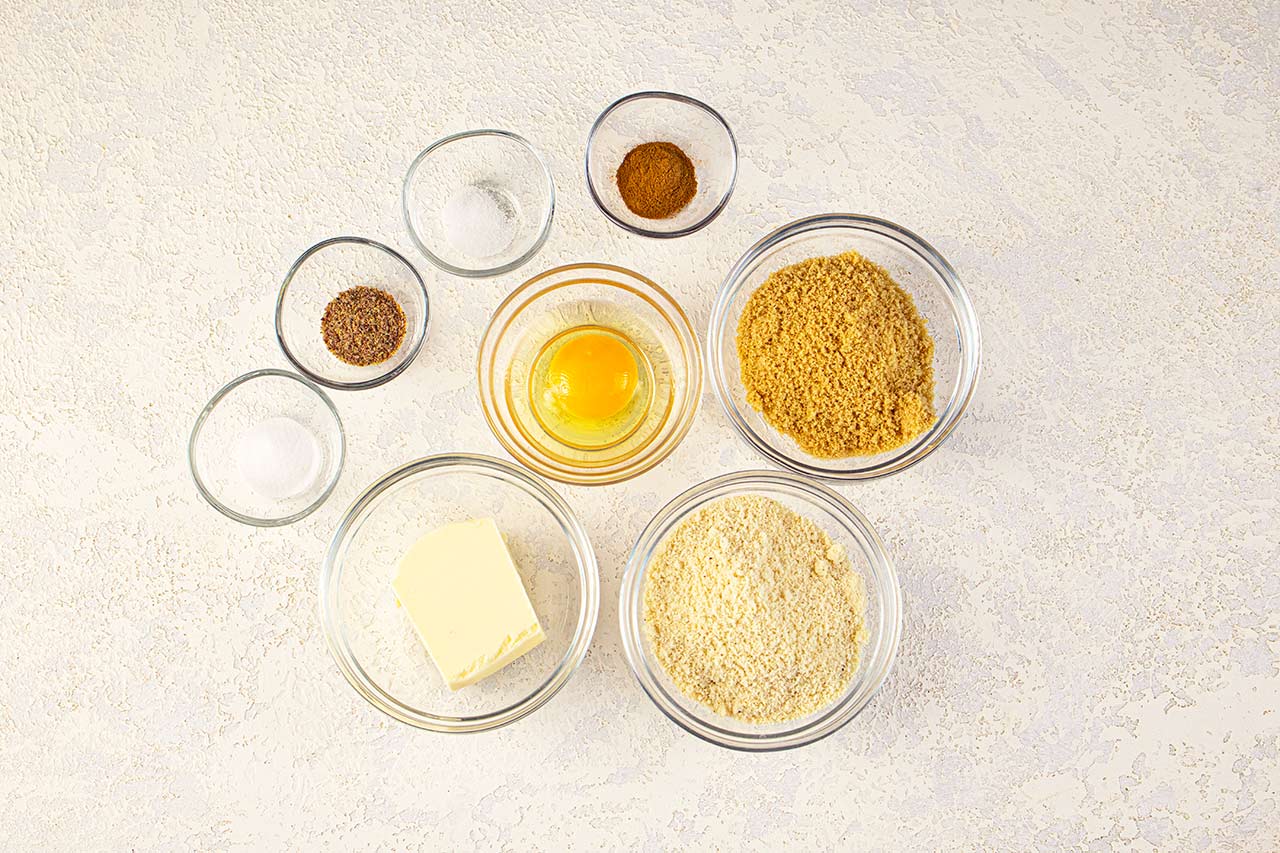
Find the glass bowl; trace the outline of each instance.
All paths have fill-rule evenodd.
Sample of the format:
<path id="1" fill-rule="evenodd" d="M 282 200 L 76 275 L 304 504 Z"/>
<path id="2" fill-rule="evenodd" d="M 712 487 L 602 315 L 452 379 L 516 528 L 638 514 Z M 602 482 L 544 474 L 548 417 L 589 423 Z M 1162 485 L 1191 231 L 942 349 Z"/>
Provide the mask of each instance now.
<path id="1" fill-rule="evenodd" d="M 594 485 L 622 482 L 654 467 L 671 453 L 691 427 L 701 392 L 702 372 L 698 342 L 686 315 L 674 299 L 654 282 L 626 268 L 604 264 L 584 263 L 553 268 L 530 279 L 511 293 L 496 309 L 481 341 L 477 364 L 480 398 L 487 422 L 500 443 L 521 463 L 547 477 L 571 484 Z M 647 357 L 655 378 L 654 397 L 642 421 L 625 439 L 600 449 L 566 443 L 546 429 L 531 408 L 529 383 L 541 346 L 568 328 L 597 325 L 625 331 Z"/>
<path id="2" fill-rule="evenodd" d="M 415 245 L 434 265 L 451 274 L 467 277 L 489 277 L 509 272 L 530 260 L 546 241 L 554 215 L 555 187 L 549 167 L 537 150 L 525 139 L 508 131 L 484 129 L 457 133 L 438 140 L 419 153 L 409 168 L 402 187 L 402 207 L 406 226 Z M 488 214 L 504 213 L 513 223 L 509 244 L 500 248 L 500 238 L 472 246 L 453 245 L 445 219 L 446 209 L 454 219 L 461 219 L 464 208 L 452 209 L 467 197 L 456 194 L 465 192 L 485 203 Z"/>
<path id="3" fill-rule="evenodd" d="M 629 555 L 620 592 L 620 625 L 625 656 L 642 689 L 666 716 L 695 736 L 722 747 L 757 752 L 789 749 L 810 744 L 837 731 L 864 709 L 889 674 L 898 647 L 902 621 L 902 599 L 894 567 L 866 518 L 844 498 L 825 486 L 788 472 L 748 471 L 721 476 L 689 489 L 661 509 L 644 529 Z M 853 565 L 866 579 L 868 640 L 857 672 L 839 700 L 806 717 L 778 724 L 751 724 L 718 714 L 683 694 L 667 676 L 652 651 L 643 623 L 643 593 L 647 568 L 667 535 L 692 513 L 715 500 L 740 495 L 757 495 L 774 499 L 817 524 L 844 547 Z"/>
<path id="4" fill-rule="evenodd" d="M 429 316 L 429 301 L 426 286 L 418 271 L 396 250 L 370 239 L 346 236 L 327 239 L 309 248 L 293 263 L 281 286 L 276 303 L 275 328 L 280 349 L 293 366 L 312 381 L 337 390 L 362 390 L 382 385 L 402 373 L 417 356 L 426 338 Z M 355 366 L 341 361 L 326 348 L 320 325 L 329 302 L 344 290 L 360 285 L 376 287 L 390 294 L 405 312 L 406 334 L 398 350 L 385 362 L 367 366 Z"/>
<path id="5" fill-rule="evenodd" d="M 971 300 L 951 266 L 930 245 L 908 230 L 883 219 L 849 214 L 826 214 L 798 220 L 767 235 L 741 256 L 724 281 L 712 309 L 707 338 L 708 357 L 713 388 L 733 426 L 750 445 L 774 463 L 803 474 L 837 480 L 869 479 L 902 471 L 926 457 L 954 430 L 974 393 L 981 363 L 981 333 Z M 738 322 L 750 296 L 770 274 L 782 267 L 815 256 L 833 255 L 853 249 L 884 267 L 912 297 L 934 340 L 935 422 L 931 428 L 899 448 L 876 455 L 832 459 L 818 458 L 803 451 L 793 439 L 778 432 L 746 400 L 736 345 Z"/>
<path id="6" fill-rule="evenodd" d="M 339 524 L 323 565 L 319 588 L 321 624 L 329 647 L 344 677 L 371 705 L 397 720 L 423 729 L 453 733 L 478 732 L 509 724 L 539 709 L 567 682 L 584 657 L 594 631 L 599 605 L 599 577 L 595 557 L 586 533 L 568 505 L 540 479 L 510 463 L 480 455 L 448 454 L 425 457 L 388 473 L 358 497 Z M 390 585 L 400 558 L 421 535 L 444 524 L 482 517 L 493 518 L 502 532 L 547 637 L 539 646 L 484 680 L 455 692 L 448 689 L 395 597 Z"/>
<path id="7" fill-rule="evenodd" d="M 335 406 L 323 390 L 298 375 L 281 370 L 265 369 L 243 374 L 220 389 L 198 415 L 188 443 L 188 462 L 197 490 L 217 511 L 239 522 L 257 527 L 274 527 L 292 523 L 312 513 L 329 497 L 339 478 L 345 457 L 345 434 Z M 304 488 L 287 497 L 271 497 L 258 492 L 241 468 L 242 449 L 240 443 L 247 430 L 271 418 L 286 418 L 302 426 L 315 439 L 316 460 Z"/>
<path id="8" fill-rule="evenodd" d="M 646 91 L 625 96 L 607 107 L 595 121 L 588 135 L 585 162 L 588 189 L 595 204 L 608 219 L 632 233 L 655 238 L 673 238 L 691 234 L 705 227 L 721 213 L 733 192 L 738 166 L 736 141 L 727 123 L 717 111 L 699 100 L 670 92 Z M 680 147 L 694 163 L 698 185 L 696 194 L 686 207 L 668 219 L 650 219 L 639 216 L 628 209 L 618 190 L 615 174 L 626 154 L 637 145 L 656 141 L 671 142 Z"/>

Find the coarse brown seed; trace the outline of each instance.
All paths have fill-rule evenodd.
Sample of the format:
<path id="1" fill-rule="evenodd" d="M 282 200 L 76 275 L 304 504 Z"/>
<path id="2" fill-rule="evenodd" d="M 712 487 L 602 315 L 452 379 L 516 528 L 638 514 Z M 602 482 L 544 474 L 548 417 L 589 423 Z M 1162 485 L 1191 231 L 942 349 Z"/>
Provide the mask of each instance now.
<path id="1" fill-rule="evenodd" d="M 333 355 L 345 363 L 357 366 L 369 366 L 385 362 L 399 349 L 405 337 L 406 321 L 404 311 L 390 294 L 380 289 L 366 286 L 357 286 L 343 291 L 327 305 L 321 323 L 322 334 L 326 346 Z"/>
<path id="2" fill-rule="evenodd" d="M 903 445 L 934 424 L 933 341 L 913 301 L 883 267 L 852 251 L 839 255 L 806 259 L 773 272 L 748 300 L 737 328 L 737 350 L 748 403 L 778 430 L 796 440 L 802 449 L 817 457 L 836 458 L 877 454 Z"/>

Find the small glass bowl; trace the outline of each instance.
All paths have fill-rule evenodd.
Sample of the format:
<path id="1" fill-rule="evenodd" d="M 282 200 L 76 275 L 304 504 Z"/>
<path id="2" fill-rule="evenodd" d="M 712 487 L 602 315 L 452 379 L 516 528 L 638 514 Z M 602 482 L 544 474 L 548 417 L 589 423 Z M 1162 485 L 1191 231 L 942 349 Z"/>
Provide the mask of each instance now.
<path id="1" fill-rule="evenodd" d="M 598 566 L 587 534 L 565 501 L 540 479 L 510 463 L 483 455 L 451 454 L 425 457 L 388 473 L 358 497 L 339 524 L 324 562 L 319 587 L 321 623 L 329 648 L 346 680 L 374 707 L 397 720 L 419 728 L 448 733 L 478 732 L 510 724 L 540 708 L 568 681 L 586 654 L 597 620 L 600 593 Z M 450 692 L 395 597 L 391 583 L 400 558 L 421 535 L 447 523 L 485 517 L 494 519 L 504 537 L 547 638 L 540 645 L 488 678 L 457 691 Z"/>
<path id="2" fill-rule="evenodd" d="M 603 214 L 617 225 L 633 233 L 652 238 L 674 238 L 694 233 L 712 222 L 725 207 L 734 189 L 738 165 L 736 141 L 727 123 L 719 113 L 705 103 L 687 96 L 662 91 L 644 91 L 625 96 L 607 107 L 595 121 L 588 135 L 585 160 L 587 182 L 591 197 Z M 650 219 L 638 216 L 628 209 L 618 190 L 615 175 L 626 154 L 637 145 L 656 141 L 671 142 L 680 147 L 694 163 L 698 185 L 696 194 L 686 207 L 668 219 Z"/>
<path id="3" fill-rule="evenodd" d="M 894 567 L 866 518 L 851 504 L 829 488 L 788 472 L 748 471 L 721 476 L 689 489 L 661 509 L 644 529 L 629 555 L 620 592 L 619 618 L 625 656 L 642 689 L 667 717 L 695 736 L 719 746 L 737 750 L 759 752 L 789 749 L 810 744 L 837 731 L 864 709 L 888 675 L 897 652 L 902 624 L 902 599 Z M 751 724 L 720 715 L 683 694 L 669 678 L 654 655 L 643 622 L 643 602 L 646 571 L 666 536 L 691 514 L 716 500 L 739 495 L 757 495 L 771 498 L 813 521 L 846 551 L 855 569 L 865 577 L 867 595 L 866 625 L 869 633 L 858 670 L 840 698 L 814 714 L 780 724 Z"/>
<path id="4" fill-rule="evenodd" d="M 975 391 L 981 363 L 981 333 L 972 303 L 951 266 L 926 242 L 903 227 L 879 218 L 848 214 L 826 214 L 797 220 L 767 235 L 748 250 L 733 267 L 721 287 L 711 313 L 707 341 L 712 386 L 733 426 L 752 447 L 776 464 L 806 475 L 837 480 L 869 479 L 902 471 L 926 457 L 954 430 Z M 838 254 L 852 249 L 886 268 L 900 286 L 911 295 L 934 340 L 935 424 L 902 447 L 877 455 L 832 459 L 818 458 L 803 451 L 793 439 L 778 432 L 746 400 L 736 343 L 739 320 L 752 293 L 777 269 L 808 258 Z"/>
<path id="5" fill-rule="evenodd" d="M 434 265 L 451 274 L 466 277 L 490 277 L 514 270 L 532 258 L 545 242 L 550 231 L 555 205 L 555 187 L 551 171 L 541 154 L 526 139 L 504 130 L 484 129 L 451 134 L 431 144 L 418 155 L 409 168 L 402 187 L 402 207 L 406 226 L 415 245 Z M 477 258 L 449 241 L 442 213 L 455 192 L 470 186 L 487 191 L 507 209 L 515 224 L 510 245 L 494 255 Z"/>
<path id="6" fill-rule="evenodd" d="M 217 511 L 241 523 L 261 527 L 276 527 L 296 522 L 316 510 L 329 496 L 339 480 L 345 456 L 345 434 L 335 406 L 323 390 L 298 375 L 283 370 L 265 369 L 243 374 L 220 389 L 198 415 L 188 443 L 188 464 L 198 491 Z M 287 417 L 308 429 L 317 442 L 321 458 L 312 484 L 296 495 L 278 500 L 257 493 L 239 469 L 237 445 L 245 431 L 272 417 Z"/>
<path id="7" fill-rule="evenodd" d="M 417 356 L 427 336 L 429 301 L 426 286 L 418 271 L 397 251 L 381 243 L 361 237 L 344 236 L 327 239 L 306 250 L 291 266 L 281 286 L 276 303 L 275 328 L 280 349 L 293 366 L 312 381 L 336 390 L 362 390 L 382 385 L 402 373 Z M 356 366 L 341 361 L 328 350 L 323 339 L 321 322 L 329 302 L 343 291 L 360 285 L 378 288 L 390 294 L 404 311 L 406 323 L 405 338 L 390 359 L 376 365 Z"/>
<path id="8" fill-rule="evenodd" d="M 518 461 L 542 475 L 571 484 L 600 485 L 620 482 L 645 472 L 666 458 L 687 434 L 695 416 L 703 382 L 698 341 L 685 313 L 670 295 L 651 280 L 624 268 L 605 264 L 583 263 L 554 268 L 535 276 L 513 291 L 496 309 L 481 341 L 477 364 L 480 397 L 486 420 L 497 439 Z M 656 396 L 642 426 L 623 441 L 597 450 L 568 444 L 547 430 L 532 411 L 527 393 L 531 356 L 542 344 L 567 328 L 596 324 L 609 328 L 623 328 L 631 338 L 649 341 L 652 366 L 667 394 Z M 661 353 L 662 361 L 655 361 L 652 350 Z"/>

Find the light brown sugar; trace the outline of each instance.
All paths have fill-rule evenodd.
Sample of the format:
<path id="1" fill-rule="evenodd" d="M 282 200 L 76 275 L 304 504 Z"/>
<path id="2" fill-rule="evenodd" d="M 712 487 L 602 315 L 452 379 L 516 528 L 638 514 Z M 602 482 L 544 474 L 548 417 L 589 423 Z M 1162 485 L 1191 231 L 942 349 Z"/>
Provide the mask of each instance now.
<path id="1" fill-rule="evenodd" d="M 738 324 L 737 347 L 747 403 L 759 411 L 772 426 L 795 440 L 805 452 L 824 458 L 872 455 L 899 447 L 930 427 L 934 421 L 933 341 L 913 301 L 884 268 L 853 251 L 838 255 L 808 259 L 775 271 L 750 297 Z"/>

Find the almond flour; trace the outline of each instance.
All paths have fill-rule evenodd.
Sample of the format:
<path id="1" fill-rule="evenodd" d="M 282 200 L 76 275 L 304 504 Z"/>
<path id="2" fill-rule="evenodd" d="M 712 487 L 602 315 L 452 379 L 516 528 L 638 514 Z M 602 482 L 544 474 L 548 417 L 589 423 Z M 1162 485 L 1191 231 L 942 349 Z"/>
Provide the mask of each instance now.
<path id="1" fill-rule="evenodd" d="M 666 538 L 648 569 L 644 589 L 644 619 L 651 646 L 661 666 L 681 691 L 717 713 L 751 723 L 776 723 L 805 716 L 832 703 L 844 692 L 857 670 L 865 637 L 866 584 L 843 550 L 818 525 L 774 500 L 758 496 L 736 496 L 717 501 L 690 515 Z"/>

